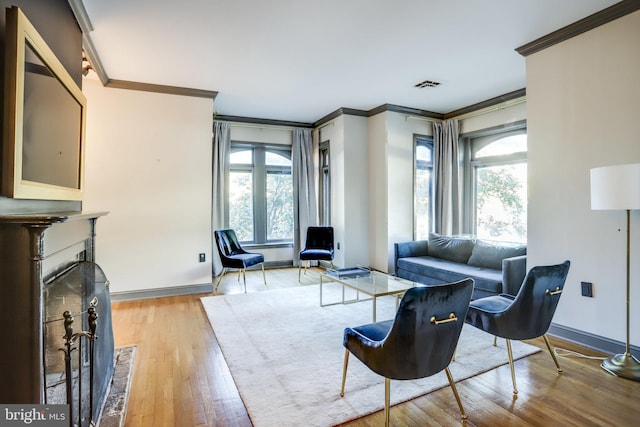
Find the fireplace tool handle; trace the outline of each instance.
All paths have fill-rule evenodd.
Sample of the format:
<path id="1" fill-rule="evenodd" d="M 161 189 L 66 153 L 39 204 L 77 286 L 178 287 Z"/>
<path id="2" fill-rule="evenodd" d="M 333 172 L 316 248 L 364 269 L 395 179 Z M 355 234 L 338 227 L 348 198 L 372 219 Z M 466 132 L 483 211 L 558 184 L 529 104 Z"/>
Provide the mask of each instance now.
<path id="1" fill-rule="evenodd" d="M 89 422 L 91 426 L 95 425 L 93 418 L 93 393 L 94 371 L 94 342 L 97 338 L 96 332 L 98 315 L 95 309 L 96 304 L 92 301 L 88 310 L 89 322 L 89 331 L 82 331 L 78 333 L 73 332 L 74 317 L 70 311 L 63 312 L 65 334 L 63 337 L 65 347 L 58 349 L 65 354 L 65 372 L 66 392 L 67 402 L 70 407 L 69 422 L 71 427 L 74 427 L 73 418 L 73 376 L 71 355 L 73 351 L 77 349 L 75 346 L 77 338 L 84 337 L 89 340 L 90 364 L 90 377 L 89 381 L 90 395 L 90 416 Z M 79 409 L 78 414 L 78 425 L 81 425 L 81 412 Z M 78 396 L 79 408 L 82 397 Z"/>

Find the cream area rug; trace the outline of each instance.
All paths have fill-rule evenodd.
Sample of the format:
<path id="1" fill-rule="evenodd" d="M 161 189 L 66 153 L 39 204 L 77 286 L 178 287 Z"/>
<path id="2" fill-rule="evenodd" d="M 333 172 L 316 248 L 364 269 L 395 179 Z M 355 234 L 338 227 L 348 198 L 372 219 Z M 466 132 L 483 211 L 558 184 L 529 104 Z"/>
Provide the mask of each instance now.
<path id="1" fill-rule="evenodd" d="M 261 292 L 205 297 L 201 300 L 240 394 L 254 426 L 332 426 L 384 409 L 384 379 L 371 371 L 355 357 L 350 357 L 344 398 L 340 397 L 344 352 L 342 342 L 344 328 L 372 323 L 372 301 L 321 307 L 319 303 L 319 284 Z M 451 363 L 450 370 L 455 380 L 459 381 L 508 363 L 504 340 L 499 340 L 498 347 L 493 347 L 493 337 L 465 324 L 459 343 L 455 361 Z M 448 385 L 445 373 L 441 372 L 429 378 L 411 381 L 391 381 L 391 405 L 403 402 Z M 392 296 L 377 299 L 377 321 L 394 318 L 395 300 Z M 339 301 L 341 297 L 341 287 L 338 283 L 323 284 L 323 303 Z M 537 347 L 513 341 L 514 360 L 540 351 Z M 348 293 L 347 298 L 355 296 Z"/>

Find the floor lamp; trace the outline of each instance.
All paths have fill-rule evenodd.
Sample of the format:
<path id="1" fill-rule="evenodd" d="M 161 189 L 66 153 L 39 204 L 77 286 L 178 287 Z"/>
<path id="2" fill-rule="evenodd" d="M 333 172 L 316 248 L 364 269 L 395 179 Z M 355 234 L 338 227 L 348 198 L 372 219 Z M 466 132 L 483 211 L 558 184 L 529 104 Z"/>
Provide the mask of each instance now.
<path id="1" fill-rule="evenodd" d="M 614 375 L 637 381 L 640 381 L 640 362 L 630 353 L 630 336 L 629 332 L 630 326 L 630 210 L 640 210 L 640 163 L 602 167 L 591 169 L 591 210 L 625 210 L 627 223 L 626 232 L 627 245 L 626 250 L 626 346 L 624 354 L 618 354 L 604 360 L 601 365 L 603 369 Z"/>

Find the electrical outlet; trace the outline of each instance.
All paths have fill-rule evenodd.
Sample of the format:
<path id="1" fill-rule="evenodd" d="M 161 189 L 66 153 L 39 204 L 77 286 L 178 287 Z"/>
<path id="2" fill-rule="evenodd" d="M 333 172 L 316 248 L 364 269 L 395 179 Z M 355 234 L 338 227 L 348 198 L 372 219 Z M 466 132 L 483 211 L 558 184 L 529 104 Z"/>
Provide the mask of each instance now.
<path id="1" fill-rule="evenodd" d="M 206 257 L 205 253 L 200 253 L 199 256 L 199 262 L 201 262 L 201 263 L 206 261 Z"/>
<path id="2" fill-rule="evenodd" d="M 590 282 L 581 282 L 581 288 L 582 296 L 589 297 L 593 297 L 593 284 Z"/>

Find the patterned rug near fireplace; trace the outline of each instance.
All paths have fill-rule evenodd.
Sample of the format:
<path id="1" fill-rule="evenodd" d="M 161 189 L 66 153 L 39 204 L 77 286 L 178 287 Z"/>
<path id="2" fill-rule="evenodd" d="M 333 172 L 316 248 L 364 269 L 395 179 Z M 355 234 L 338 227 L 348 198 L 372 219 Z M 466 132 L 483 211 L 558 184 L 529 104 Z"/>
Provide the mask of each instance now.
<path id="1" fill-rule="evenodd" d="M 124 426 L 126 418 L 126 413 L 136 350 L 135 346 L 115 348 L 115 368 L 109 391 L 104 404 L 98 425 L 100 427 L 120 427 Z"/>

